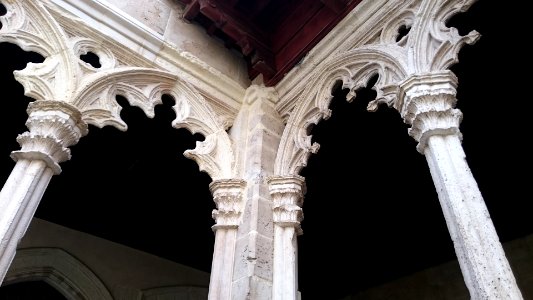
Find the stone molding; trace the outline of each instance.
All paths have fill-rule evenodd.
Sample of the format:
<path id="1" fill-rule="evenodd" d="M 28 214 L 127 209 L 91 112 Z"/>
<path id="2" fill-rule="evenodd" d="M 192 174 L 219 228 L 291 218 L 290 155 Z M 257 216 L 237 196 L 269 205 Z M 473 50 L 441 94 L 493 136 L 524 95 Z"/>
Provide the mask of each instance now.
<path id="1" fill-rule="evenodd" d="M 473 31 L 464 36 L 459 35 L 457 29 L 446 27 L 446 23 L 453 15 L 466 10 L 474 1 L 449 0 L 445 1 L 421 0 L 389 1 L 380 10 L 370 5 L 367 9 L 375 9 L 375 14 L 365 22 L 364 28 L 370 32 L 364 36 L 353 34 L 354 27 L 345 22 L 359 18 L 359 12 L 357 8 L 348 15 L 321 43 L 317 51 L 324 50 L 328 55 L 321 61 L 306 63 L 308 72 L 297 70 L 287 75 L 293 83 L 292 88 L 280 94 L 281 101 L 276 105 L 284 117 L 288 115 L 286 128 L 283 134 L 275 164 L 275 175 L 297 175 L 306 165 L 310 154 L 318 152 L 319 144 L 312 142 L 312 137 L 309 132 L 313 125 L 330 116 L 331 112 L 328 108 L 332 98 L 332 89 L 341 81 L 343 88 L 349 89 L 347 101 L 353 100 L 358 89 L 367 85 L 370 79 L 377 75 L 378 79 L 373 88 L 377 93 L 377 98 L 369 103 L 368 110 L 373 111 L 383 104 L 401 111 L 402 104 L 400 84 L 412 76 L 420 74 L 439 73 L 446 70 L 458 61 L 458 53 L 462 46 L 476 42 L 479 37 L 477 32 Z M 409 28 L 409 32 L 403 37 L 398 34 L 401 27 Z M 322 57 L 320 53 L 312 52 L 311 57 Z M 325 47 L 322 43 L 335 43 Z M 345 39 L 336 38 L 337 34 Z"/>

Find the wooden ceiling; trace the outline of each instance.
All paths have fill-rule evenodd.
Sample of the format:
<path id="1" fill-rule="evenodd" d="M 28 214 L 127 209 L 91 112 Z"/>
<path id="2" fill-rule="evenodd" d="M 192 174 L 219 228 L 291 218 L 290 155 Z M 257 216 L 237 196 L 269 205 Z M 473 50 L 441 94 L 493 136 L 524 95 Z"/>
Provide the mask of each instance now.
<path id="1" fill-rule="evenodd" d="M 236 49 L 242 53 L 248 64 L 248 69 L 250 80 L 262 73 L 266 86 L 272 86 L 279 82 L 288 71 L 301 60 L 303 56 L 327 34 L 342 18 L 362 0 L 177 0 L 185 5 L 184 18 L 205 28 L 208 34 L 224 41 L 227 47 Z"/>

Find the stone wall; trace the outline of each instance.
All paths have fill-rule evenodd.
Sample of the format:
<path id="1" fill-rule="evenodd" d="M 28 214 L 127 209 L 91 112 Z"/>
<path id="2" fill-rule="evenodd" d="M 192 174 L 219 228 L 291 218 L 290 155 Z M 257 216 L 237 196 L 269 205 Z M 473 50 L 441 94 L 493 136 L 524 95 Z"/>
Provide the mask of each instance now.
<path id="1" fill-rule="evenodd" d="M 206 299 L 209 285 L 209 273 L 204 272 L 100 238 L 36 218 L 34 218 L 25 236 L 19 245 L 15 259 L 6 277 L 7 283 L 36 279 L 40 279 L 46 281 L 56 288 L 62 291 L 62 280 L 56 280 L 57 274 L 64 275 L 66 281 L 73 281 L 72 286 L 78 286 L 82 290 L 94 290 L 96 286 L 108 291 L 114 299 L 154 299 Z M 62 269 L 55 272 L 48 270 L 55 265 Z M 61 264 L 54 261 L 58 259 L 62 260 Z M 84 269 L 83 274 L 79 273 L 80 269 Z M 43 265 L 38 267 L 40 259 Z M 65 260 L 71 261 L 65 266 Z M 68 287 L 64 287 L 63 291 L 68 291 Z M 92 282 L 75 282 L 77 281 L 94 281 Z"/>

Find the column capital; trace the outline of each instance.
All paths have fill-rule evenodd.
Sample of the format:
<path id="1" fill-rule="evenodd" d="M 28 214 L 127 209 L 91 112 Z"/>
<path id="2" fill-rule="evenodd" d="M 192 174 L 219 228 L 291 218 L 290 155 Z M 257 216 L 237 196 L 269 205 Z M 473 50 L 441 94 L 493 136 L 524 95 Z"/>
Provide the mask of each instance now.
<path id="1" fill-rule="evenodd" d="M 459 128 L 462 117 L 461 111 L 455 108 L 456 100 L 457 77 L 450 71 L 446 71 L 418 74 L 409 77 L 400 84 L 400 104 L 399 109 L 404 122 L 412 126 L 407 133 L 418 142 L 417 149 L 422 155 L 427 145 L 427 139 L 433 135 L 455 135 L 462 138 Z"/>
<path id="2" fill-rule="evenodd" d="M 75 107 L 65 102 L 64 101 L 35 101 L 30 103 L 27 108 L 28 118 L 25 126 L 30 130 L 17 136 L 17 141 L 21 147 L 21 150 L 12 152 L 11 156 L 16 162 L 20 159 L 38 159 L 42 160 L 53 170 L 54 174 L 59 174 L 61 170 L 59 163 L 69 160 L 71 158 L 69 146 L 76 144 L 81 137 L 85 136 L 88 132 L 88 126 L 83 120 L 80 111 Z"/>
<path id="3" fill-rule="evenodd" d="M 221 180 L 216 180 L 210 183 L 209 188 L 213 196 L 217 209 L 213 210 L 212 216 L 216 223 L 212 228 L 215 230 L 222 228 L 237 228 L 241 220 L 241 216 L 243 211 L 243 193 L 246 186 L 246 181 L 239 179 L 219 179 Z"/>
<path id="4" fill-rule="evenodd" d="M 303 205 L 303 200 L 306 190 L 305 180 L 302 176 L 296 175 L 290 176 L 280 176 L 270 177 L 268 180 L 269 188 L 273 201 L 273 220 L 275 224 L 284 227 L 295 227 L 297 234 L 303 234 L 300 223 L 303 219 L 303 214 L 301 206 Z"/>

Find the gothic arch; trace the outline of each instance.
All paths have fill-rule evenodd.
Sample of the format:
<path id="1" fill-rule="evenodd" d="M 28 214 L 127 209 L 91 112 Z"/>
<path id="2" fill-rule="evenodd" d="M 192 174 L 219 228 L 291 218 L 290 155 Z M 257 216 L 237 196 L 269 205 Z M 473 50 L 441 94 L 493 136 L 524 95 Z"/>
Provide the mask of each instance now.
<path id="1" fill-rule="evenodd" d="M 342 81 L 342 86 L 351 90 L 347 96 L 347 101 L 351 101 L 355 96 L 356 90 L 365 86 L 374 75 L 380 76 L 373 88 L 377 93 L 377 98 L 369 104 L 369 110 L 376 109 L 378 103 L 383 102 L 393 106 L 397 91 L 396 83 L 403 79 L 406 75 L 405 55 L 401 48 L 397 46 L 383 47 L 369 46 L 363 48 L 352 50 L 335 57 L 317 72 L 319 75 L 312 80 L 308 86 L 316 87 L 308 90 L 301 95 L 288 121 L 281 140 L 278 154 L 275 164 L 275 174 L 283 176 L 298 175 L 302 168 L 306 166 L 310 154 L 318 152 L 319 146 L 316 142 L 312 144 L 312 137 L 309 133 L 310 129 L 321 120 L 329 118 L 331 112 L 328 107 L 333 97 L 331 93 L 334 86 L 338 81 Z"/>
<path id="2" fill-rule="evenodd" d="M 91 299 L 112 300 L 113 298 L 104 283 L 82 262 L 64 250 L 57 248 L 30 248 L 26 249 L 19 249 L 15 258 L 4 280 L 5 285 L 21 282 L 42 280 L 49 284 L 59 291 L 68 299 L 90 300 Z"/>
<path id="3" fill-rule="evenodd" d="M 91 38 L 69 37 L 43 4 L 37 1 L 26 1 L 4 0 L 7 12 L 4 16 L 0 16 L 1 27 L 0 32 L 0 40 L 16 44 L 24 50 L 37 52 L 46 58 L 44 62 L 39 64 L 29 63 L 25 69 L 14 72 L 16 80 L 22 84 L 25 95 L 39 101 L 55 101 L 66 102 L 80 110 L 84 122 L 100 127 L 111 125 L 124 131 L 128 128 L 119 115 L 121 108 L 114 98 L 118 95 L 124 96 L 133 105 L 140 107 L 148 117 L 154 117 L 154 106 L 161 103 L 161 95 L 170 94 L 175 100 L 174 110 L 177 116 L 171 125 L 176 128 L 185 128 L 193 133 L 201 133 L 206 139 L 197 143 L 195 149 L 187 150 L 183 155 L 196 161 L 201 171 L 205 171 L 213 180 L 233 177 L 234 161 L 231 143 L 222 119 L 218 117 L 205 98 L 191 85 L 180 80 L 178 76 L 169 72 L 151 68 L 131 67 L 124 66 L 109 49 L 103 49 Z M 96 68 L 81 60 L 80 56 L 89 52 L 95 53 L 100 60 L 101 66 Z"/>
<path id="4" fill-rule="evenodd" d="M 176 114 L 176 119 L 171 123 L 174 128 L 186 128 L 192 133 L 199 133 L 205 136 L 205 140 L 196 144 L 196 148 L 185 152 L 185 156 L 196 161 L 201 171 L 205 171 L 214 180 L 226 178 L 231 178 L 233 171 L 233 153 L 230 139 L 221 121 L 208 103 L 194 87 L 182 81 L 175 75 L 169 72 L 154 69 L 144 68 L 125 67 L 88 75 L 77 92 L 72 104 L 79 109 L 85 122 L 100 127 L 111 125 L 123 131 L 127 130 L 127 126 L 120 118 L 121 107 L 116 100 L 117 95 L 124 96 L 131 105 L 137 106 L 143 110 L 148 117 L 154 117 L 154 107 L 162 102 L 161 97 L 166 94 L 172 96 L 176 102 L 173 108 Z"/>
<path id="5" fill-rule="evenodd" d="M 458 61 L 458 53 L 462 46 L 476 42 L 480 35 L 474 30 L 462 37 L 455 28 L 446 26 L 446 22 L 454 15 L 466 10 L 475 1 L 471 0 L 459 3 L 449 0 L 445 1 L 414 1 L 410 6 L 398 11 L 396 16 L 390 16 L 377 32 L 377 36 L 366 45 L 353 49 L 338 53 L 313 70 L 314 75 L 307 86 L 313 88 L 304 90 L 298 97 L 283 134 L 275 164 L 275 174 L 283 176 L 297 175 L 307 163 L 310 154 L 318 152 L 319 144 L 311 142 L 310 129 L 322 119 L 327 119 L 332 112 L 328 109 L 332 97 L 331 90 L 336 82 L 342 81 L 344 88 L 350 88 L 346 99 L 350 101 L 354 98 L 356 90 L 366 85 L 370 78 L 375 75 L 380 76 L 373 88 L 377 93 L 377 98 L 369 103 L 368 110 L 376 110 L 379 104 L 385 104 L 394 108 L 404 115 L 407 109 L 403 102 L 403 95 L 400 89 L 401 83 L 413 75 L 444 71 Z M 399 30 L 402 26 L 411 29 L 406 36 L 399 36 Z"/>

